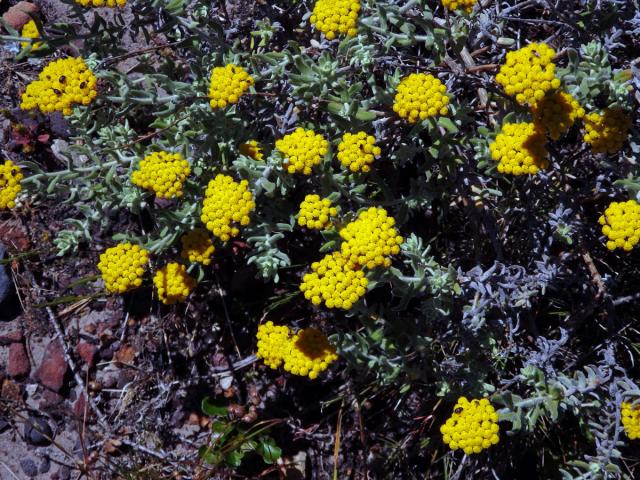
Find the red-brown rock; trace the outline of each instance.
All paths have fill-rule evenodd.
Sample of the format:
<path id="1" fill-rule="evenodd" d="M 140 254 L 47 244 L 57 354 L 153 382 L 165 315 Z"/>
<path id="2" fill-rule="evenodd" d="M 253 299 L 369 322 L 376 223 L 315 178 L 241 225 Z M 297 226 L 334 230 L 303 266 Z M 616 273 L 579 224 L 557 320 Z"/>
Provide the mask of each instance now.
<path id="1" fill-rule="evenodd" d="M 11 332 L 0 334 L 0 345 L 9 345 L 13 343 L 18 343 L 23 341 L 23 336 L 22 331 L 16 330 Z"/>
<path id="2" fill-rule="evenodd" d="M 39 10 L 35 4 L 25 1 L 20 1 L 15 5 L 7 10 L 7 11 L 1 18 L 16 30 L 20 30 L 31 18 L 30 14 L 35 15 Z"/>
<path id="3" fill-rule="evenodd" d="M 53 339 L 47 347 L 40 365 L 34 376 L 35 379 L 44 386 L 58 393 L 64 384 L 64 378 L 68 368 L 63 352 L 63 348 L 59 341 Z"/>
<path id="4" fill-rule="evenodd" d="M 7 367 L 7 374 L 13 378 L 22 377 L 28 375 L 31 369 L 29 359 L 25 347 L 23 343 L 12 343 L 9 348 L 9 353 Z"/>
<path id="5" fill-rule="evenodd" d="M 97 350 L 96 346 L 92 344 L 85 342 L 80 342 L 75 349 L 77 353 L 88 366 L 93 366 Z"/>

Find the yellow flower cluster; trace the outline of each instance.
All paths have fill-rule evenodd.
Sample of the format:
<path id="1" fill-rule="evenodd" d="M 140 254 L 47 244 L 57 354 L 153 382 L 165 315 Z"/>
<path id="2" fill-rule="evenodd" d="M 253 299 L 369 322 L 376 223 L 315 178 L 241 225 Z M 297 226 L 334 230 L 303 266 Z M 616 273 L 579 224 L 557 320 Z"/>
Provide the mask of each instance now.
<path id="1" fill-rule="evenodd" d="M 256 140 L 250 140 L 240 145 L 239 150 L 241 154 L 249 157 L 255 160 L 262 161 L 264 156 L 262 149 L 259 144 Z"/>
<path id="2" fill-rule="evenodd" d="M 561 136 L 571 128 L 577 119 L 582 119 L 585 115 L 585 111 L 574 97 L 567 93 L 562 91 L 558 91 L 547 95 L 532 108 L 532 111 L 535 123 L 543 127 L 552 140 L 559 140 Z"/>
<path id="3" fill-rule="evenodd" d="M 140 163 L 139 170 L 133 172 L 131 177 L 132 183 L 148 190 L 154 191 L 157 197 L 168 199 L 182 196 L 183 192 L 182 188 L 187 177 L 191 172 L 188 161 L 180 154 L 161 151 L 148 154 Z"/>
<path id="4" fill-rule="evenodd" d="M 316 378 L 329 367 L 327 366 L 338 359 L 335 348 L 329 342 L 326 336 L 320 331 L 314 328 L 303 329 L 293 335 L 288 326 L 277 326 L 269 321 L 258 327 L 257 340 L 257 357 L 262 359 L 268 367 L 275 369 L 284 364 L 284 368 L 287 372 L 301 376 L 308 376 L 311 380 Z"/>
<path id="5" fill-rule="evenodd" d="M 612 251 L 618 248 L 624 249 L 626 251 L 631 251 L 640 239 L 640 204 L 634 200 L 629 200 L 625 202 L 612 202 L 605 211 L 603 215 L 599 218 L 599 222 L 602 227 L 602 233 L 609 239 L 607 242 L 607 248 Z"/>
<path id="6" fill-rule="evenodd" d="M 4 164 L 0 164 L 0 210 L 7 209 L 11 209 L 15 207 L 15 198 L 21 190 L 21 186 L 20 182 L 23 178 L 23 174 L 21 173 L 21 169 L 10 160 L 6 160 Z"/>
<path id="7" fill-rule="evenodd" d="M 383 208 L 370 207 L 359 214 L 356 220 L 346 225 L 339 233 L 343 240 L 341 247 L 341 253 L 344 258 L 357 265 L 371 269 L 380 266 L 389 267 L 391 263 L 390 255 L 394 255 L 400 253 L 400 246 L 404 241 L 395 228 L 395 221 L 393 217 L 388 216 L 387 211 Z"/>
<path id="8" fill-rule="evenodd" d="M 304 200 L 300 205 L 300 209 L 297 221 L 299 225 L 311 229 L 315 229 L 322 230 L 331 227 L 330 218 L 337 216 L 337 209 L 331 206 L 332 202 L 327 198 L 321 199 L 319 195 L 315 194 L 306 195 Z"/>
<path id="9" fill-rule="evenodd" d="M 50 62 L 41 72 L 38 79 L 28 84 L 25 91 L 22 95 L 21 109 L 26 110 L 37 108 L 44 113 L 59 111 L 66 115 L 70 115 L 74 104 L 89 105 L 97 95 L 96 84 L 96 78 L 82 58 L 65 58 Z"/>
<path id="10" fill-rule="evenodd" d="M 284 358 L 284 370 L 290 373 L 301 376 L 307 376 L 311 379 L 315 379 L 324 371 L 328 368 L 328 365 L 335 361 L 338 357 L 334 346 L 330 344 L 327 338 L 320 330 L 313 328 L 306 328 L 297 332 L 289 341 L 291 347 L 289 353 Z"/>
<path id="11" fill-rule="evenodd" d="M 339 32 L 341 34 L 346 34 L 352 37 L 357 34 L 357 23 L 358 15 L 361 9 L 361 5 L 359 0 L 317 0 L 310 18 L 310 22 L 319 30 L 324 33 L 328 40 L 333 40 Z"/>
<path id="12" fill-rule="evenodd" d="M 591 145 L 592 151 L 596 153 L 607 153 L 612 154 L 621 149 L 626 141 L 632 122 L 628 115 L 622 109 L 605 109 L 602 114 L 594 113 L 588 114 L 585 118 L 586 133 L 583 140 Z"/>
<path id="13" fill-rule="evenodd" d="M 182 249 L 181 256 L 191 262 L 196 262 L 205 265 L 210 265 L 212 256 L 215 250 L 213 243 L 206 230 L 199 228 L 190 231 L 181 238 Z"/>
<path id="14" fill-rule="evenodd" d="M 286 135 L 281 139 L 277 140 L 275 144 L 276 148 L 285 156 L 284 165 L 291 174 L 298 172 L 310 176 L 312 167 L 320 163 L 322 158 L 328 152 L 328 142 L 320 134 L 316 134 L 313 130 L 308 130 L 298 127 L 293 133 Z"/>
<path id="15" fill-rule="evenodd" d="M 147 264 L 149 259 L 148 252 L 137 245 L 133 245 L 130 243 L 124 243 L 108 249 L 100 255 L 100 260 L 97 266 L 101 272 L 106 288 L 109 292 L 116 293 L 123 293 L 138 287 L 142 284 L 142 278 L 144 274 L 144 268 Z"/>
<path id="16" fill-rule="evenodd" d="M 207 229 L 223 241 L 227 241 L 239 234 L 239 228 L 233 225 L 238 223 L 243 226 L 249 225 L 250 221 L 249 214 L 256 208 L 252 193 L 248 189 L 248 183 L 245 179 L 238 183 L 234 181 L 232 177 L 219 173 L 214 179 L 210 181 L 206 189 L 201 218 Z"/>
<path id="17" fill-rule="evenodd" d="M 496 137 L 495 141 L 489 145 L 493 160 L 498 161 L 498 172 L 515 175 L 536 174 L 541 169 L 547 168 L 549 164 L 548 155 L 544 145 L 546 140 L 543 130 L 533 123 L 508 123 L 502 126 L 502 131 Z"/>
<path id="18" fill-rule="evenodd" d="M 232 64 L 228 64 L 224 67 L 215 67 L 211 74 L 209 91 L 210 105 L 213 109 L 226 107 L 229 104 L 237 103 L 240 97 L 254 84 L 254 80 L 246 71 L 243 67 Z"/>
<path id="19" fill-rule="evenodd" d="M 521 104 L 528 104 L 534 106 L 538 101 L 542 100 L 547 92 L 560 87 L 560 81 L 555 75 L 555 65 L 553 61 L 556 52 L 545 43 L 532 43 L 516 51 L 508 52 L 506 56 L 505 64 L 501 66 L 500 70 L 496 77 L 497 82 L 501 85 L 507 95 L 516 97 L 516 101 Z"/>
<path id="20" fill-rule="evenodd" d="M 75 0 L 76 3 L 84 7 L 96 7 L 94 8 L 103 7 L 115 8 L 118 7 L 123 7 L 127 4 L 127 0 Z"/>
<path id="21" fill-rule="evenodd" d="M 441 0 L 444 7 L 451 11 L 454 11 L 458 9 L 462 9 L 469 13 L 472 11 L 474 6 L 477 2 L 477 0 Z"/>
<path id="22" fill-rule="evenodd" d="M 157 271 L 153 280 L 157 290 L 159 297 L 163 304 L 170 305 L 185 301 L 188 296 L 196 285 L 196 280 L 187 273 L 185 265 L 172 262 Z"/>
<path id="23" fill-rule="evenodd" d="M 33 19 L 31 19 L 24 25 L 21 31 L 21 36 L 25 38 L 36 39 L 40 38 L 40 34 L 38 30 L 37 25 Z M 32 43 L 28 42 L 21 42 L 21 48 L 25 48 L 31 44 L 31 50 L 34 51 L 38 49 L 42 46 L 42 42 L 36 42 Z"/>
<path id="24" fill-rule="evenodd" d="M 394 102 L 393 109 L 399 116 L 406 119 L 411 123 L 415 123 L 419 120 L 423 120 L 440 115 L 447 115 L 449 112 L 448 108 L 449 100 L 445 86 L 439 79 L 429 74 L 417 73 L 413 73 L 403 78 L 397 88 Z"/>
<path id="25" fill-rule="evenodd" d="M 462 449 L 465 454 L 479 453 L 483 450 L 499 442 L 499 436 L 498 415 L 494 408 L 486 398 L 469 400 L 464 397 L 460 397 L 454 408 L 452 415 L 440 429 L 443 436 L 443 441 L 453 450 Z"/>
<path id="26" fill-rule="evenodd" d="M 640 406 L 633 406 L 633 404 L 628 402 L 622 402 L 621 407 L 621 421 L 625 431 L 630 440 L 634 440 L 640 438 Z"/>
<path id="27" fill-rule="evenodd" d="M 283 362 L 284 358 L 288 353 L 290 349 L 289 343 L 290 335 L 289 327 L 285 326 L 275 326 L 271 320 L 263 324 L 259 325 L 257 335 L 257 350 L 256 357 L 262 359 L 266 366 L 276 370 Z"/>
<path id="28" fill-rule="evenodd" d="M 326 255 L 320 262 L 313 262 L 311 266 L 311 272 L 304 275 L 300 288 L 306 299 L 311 301 L 315 306 L 323 303 L 328 308 L 336 308 L 348 310 L 365 294 L 368 282 L 363 270 L 346 258 L 339 252 L 334 252 Z"/>
<path id="29" fill-rule="evenodd" d="M 353 172 L 370 172 L 370 166 L 381 153 L 380 147 L 376 146 L 376 138 L 361 131 L 355 134 L 347 133 L 343 135 L 342 140 L 338 147 L 338 159 L 344 167 L 348 168 Z"/>

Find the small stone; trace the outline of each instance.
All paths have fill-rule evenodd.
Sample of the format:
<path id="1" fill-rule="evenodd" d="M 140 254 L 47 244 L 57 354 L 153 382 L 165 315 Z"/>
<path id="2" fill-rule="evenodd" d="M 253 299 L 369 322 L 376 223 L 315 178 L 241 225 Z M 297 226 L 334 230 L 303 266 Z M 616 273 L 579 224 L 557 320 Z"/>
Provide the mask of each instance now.
<path id="1" fill-rule="evenodd" d="M 2 17 L 4 21 L 8 23 L 10 26 L 19 31 L 31 18 L 30 14 L 32 15 L 38 12 L 38 7 L 32 3 L 25 1 L 21 1 L 7 10 Z"/>
<path id="2" fill-rule="evenodd" d="M 42 398 L 39 404 L 39 408 L 42 410 L 48 410 L 55 406 L 59 405 L 64 401 L 64 397 L 57 393 L 47 389 L 45 389 L 42 395 Z"/>
<path id="3" fill-rule="evenodd" d="M 64 383 L 64 378 L 68 368 L 63 352 L 63 348 L 59 341 L 53 339 L 48 345 L 44 354 L 42 362 L 35 374 L 35 379 L 44 386 L 56 392 L 60 391 Z"/>
<path id="4" fill-rule="evenodd" d="M 24 460 L 20 460 L 20 465 L 23 471 L 28 477 L 32 478 L 38 475 L 38 469 L 34 461 L 30 459 L 22 459 Z"/>
<path id="5" fill-rule="evenodd" d="M 50 439 L 53 439 L 53 433 L 48 423 L 43 418 L 37 418 L 31 417 L 25 422 L 24 431 L 24 436 L 26 441 L 37 446 L 45 446 L 51 444 Z"/>
<path id="6" fill-rule="evenodd" d="M 97 350 L 96 346 L 86 342 L 80 342 L 75 349 L 77 353 L 88 366 L 93 366 Z"/>
<path id="7" fill-rule="evenodd" d="M 9 345 L 13 343 L 19 343 L 23 341 L 24 337 L 21 331 L 17 330 L 3 334 L 0 334 L 0 345 Z M 1 259 L 1 254 L 0 257 Z"/>
<path id="8" fill-rule="evenodd" d="M 49 472 L 51 465 L 51 464 L 50 460 L 48 456 L 44 456 L 41 461 L 38 471 L 40 474 L 44 474 Z"/>
<path id="9" fill-rule="evenodd" d="M 61 466 L 57 472 L 59 480 L 69 480 L 71 475 L 71 471 L 69 467 L 65 466 Z"/>
<path id="10" fill-rule="evenodd" d="M 31 369 L 29 359 L 25 347 L 23 343 L 12 343 L 9 348 L 9 354 L 7 366 L 7 374 L 12 377 L 17 378 L 28 375 Z"/>

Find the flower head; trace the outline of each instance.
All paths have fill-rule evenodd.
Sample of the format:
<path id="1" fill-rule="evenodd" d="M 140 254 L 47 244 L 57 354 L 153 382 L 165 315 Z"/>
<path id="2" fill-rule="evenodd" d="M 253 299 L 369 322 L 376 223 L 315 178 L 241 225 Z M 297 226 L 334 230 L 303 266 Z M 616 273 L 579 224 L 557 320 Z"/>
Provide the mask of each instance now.
<path id="1" fill-rule="evenodd" d="M 144 269 L 147 265 L 149 260 L 148 252 L 137 245 L 133 245 L 130 243 L 122 243 L 108 249 L 100 255 L 100 259 L 98 267 L 102 274 L 106 289 L 112 293 L 123 293 L 136 288 L 142 284 L 142 280 L 144 273 Z"/>
<path id="2" fill-rule="evenodd" d="M 246 71 L 243 67 L 232 64 L 228 64 L 224 67 L 215 67 L 211 74 L 209 91 L 210 105 L 213 109 L 226 107 L 227 105 L 237 103 L 240 97 L 254 84 L 254 80 Z"/>
<path id="3" fill-rule="evenodd" d="M 235 182 L 232 177 L 219 173 L 214 179 L 210 181 L 206 190 L 203 205 L 201 219 L 208 230 L 223 241 L 227 241 L 239 234 L 239 228 L 235 225 L 247 226 L 250 222 L 250 213 L 256 208 L 252 193 L 248 190 L 248 181 Z"/>
<path id="4" fill-rule="evenodd" d="M 489 145 L 493 160 L 499 162 L 497 168 L 500 173 L 516 175 L 535 174 L 549 166 L 548 153 L 545 147 L 546 139 L 543 129 L 534 123 L 507 123 L 502 126 L 502 131 L 497 135 L 495 141 Z"/>
<path id="5" fill-rule="evenodd" d="M 448 107 L 449 99 L 445 85 L 437 78 L 429 74 L 417 73 L 413 73 L 403 78 L 397 88 L 394 102 L 393 109 L 399 116 L 406 119 L 411 123 L 415 123 L 419 120 L 423 120 L 440 115 L 444 116 L 448 115 L 449 111 Z"/>
<path id="6" fill-rule="evenodd" d="M 474 399 L 470 401 L 464 397 L 460 397 L 454 408 L 452 415 L 440 429 L 443 436 L 443 441 L 453 450 L 462 449 L 465 454 L 476 454 L 498 443 L 499 437 L 498 415 L 488 399 Z"/>
<path id="7" fill-rule="evenodd" d="M 322 157 L 328 152 L 328 141 L 323 138 L 320 134 L 316 134 L 313 130 L 308 130 L 298 127 L 293 133 L 286 135 L 281 139 L 277 140 L 275 146 L 285 157 L 284 165 L 289 173 L 302 173 L 306 175 L 310 175 L 313 166 L 320 164 Z"/>
<path id="8" fill-rule="evenodd" d="M 191 171 L 187 160 L 181 154 L 162 151 L 158 152 L 154 152 L 146 156 L 140 163 L 139 169 L 131 174 L 132 183 L 145 189 L 153 191 L 158 197 L 168 199 L 176 197 L 181 197 L 183 194 L 183 185 Z"/>
<path id="9" fill-rule="evenodd" d="M 361 131 L 355 134 L 347 133 L 343 135 L 342 140 L 338 147 L 338 152 L 337 157 L 343 167 L 347 168 L 353 172 L 370 172 L 370 166 L 381 153 L 380 147 L 376 146 L 376 138 Z"/>
<path id="10" fill-rule="evenodd" d="M 4 164 L 0 164 L 0 210 L 7 209 L 11 209 L 15 207 L 15 199 L 21 190 L 21 186 L 20 182 L 23 178 L 23 174 L 21 173 L 21 169 L 10 160 L 6 160 Z"/>
<path id="11" fill-rule="evenodd" d="M 169 305 L 185 301 L 188 296 L 196 285 L 196 280 L 187 273 L 185 265 L 173 262 L 163 267 L 157 271 L 153 279 L 155 285 L 160 299 L 164 304 Z"/>

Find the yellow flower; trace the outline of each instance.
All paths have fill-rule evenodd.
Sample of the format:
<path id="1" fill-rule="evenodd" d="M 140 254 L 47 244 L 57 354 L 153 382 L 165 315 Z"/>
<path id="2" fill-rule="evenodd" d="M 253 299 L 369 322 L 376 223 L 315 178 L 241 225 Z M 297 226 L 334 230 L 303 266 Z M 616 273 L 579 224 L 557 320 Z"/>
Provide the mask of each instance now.
<path id="1" fill-rule="evenodd" d="M 132 172 L 132 183 L 143 188 L 154 192 L 157 197 L 168 199 L 176 197 L 181 197 L 183 194 L 183 186 L 190 171 L 189 163 L 181 154 L 162 151 L 149 154 L 140 162 L 139 170 Z"/>
<path id="2" fill-rule="evenodd" d="M 106 7 L 113 8 L 120 7 L 120 8 L 125 6 L 128 0 L 75 0 L 76 3 L 84 7 L 95 7 L 93 8 Z"/>
<path id="3" fill-rule="evenodd" d="M 596 113 L 588 114 L 585 118 L 586 133 L 583 140 L 591 145 L 593 153 L 605 153 L 614 154 L 622 148 L 627 140 L 628 134 L 632 124 L 631 119 L 622 109 L 605 109 L 602 114 Z"/>
<path id="4" fill-rule="evenodd" d="M 528 104 L 534 107 L 550 91 L 560 87 L 560 81 L 555 75 L 555 65 L 553 61 L 556 52 L 545 43 L 532 43 L 516 51 L 508 52 L 505 61 L 496 77 L 496 81 L 501 85 L 507 95 L 514 96 L 519 104 Z"/>
<path id="5" fill-rule="evenodd" d="M 602 227 L 602 233 L 609 239 L 606 243 L 608 249 L 612 251 L 616 249 L 622 249 L 627 252 L 632 250 L 638 243 L 640 239 L 640 204 L 635 200 L 629 200 L 625 202 L 612 202 L 607 208 L 604 213 L 599 219 L 599 223 Z"/>
<path id="6" fill-rule="evenodd" d="M 264 156 L 262 149 L 259 143 L 255 140 L 250 140 L 240 145 L 239 150 L 241 154 L 249 157 L 255 160 L 262 161 Z"/>
<path id="7" fill-rule="evenodd" d="M 357 23 L 358 15 L 361 9 L 361 5 L 359 0 L 317 0 L 310 18 L 310 22 L 320 31 L 323 32 L 328 40 L 333 40 L 337 34 L 347 35 L 352 37 L 357 34 Z"/>
<path id="8" fill-rule="evenodd" d="M 23 178 L 23 174 L 21 173 L 21 169 L 10 160 L 6 160 L 4 164 L 0 164 L 0 210 L 7 209 L 11 209 L 15 207 L 15 199 L 21 190 L 21 186 L 20 182 Z"/>
<path id="9" fill-rule="evenodd" d="M 22 95 L 21 109 L 26 110 L 37 108 L 44 113 L 59 111 L 66 115 L 71 115 L 73 105 L 89 105 L 97 95 L 96 84 L 97 80 L 82 58 L 65 58 L 50 62 L 42 71 L 37 79 L 28 84 L 25 91 Z"/>
<path id="10" fill-rule="evenodd" d="M 25 38 L 36 39 L 40 39 L 40 33 L 38 30 L 37 25 L 33 19 L 31 19 L 24 25 L 21 32 L 21 36 Z M 32 43 L 28 42 L 21 42 L 21 48 L 25 49 L 27 46 L 31 45 L 31 50 L 34 51 L 40 48 L 44 44 L 41 42 L 36 42 Z"/>
<path id="11" fill-rule="evenodd" d="M 313 130 L 308 130 L 298 127 L 293 133 L 286 135 L 281 139 L 277 140 L 275 144 L 276 148 L 285 156 L 284 164 L 289 174 L 302 173 L 306 175 L 310 175 L 313 166 L 320 164 L 322 158 L 328 151 L 328 142 L 320 134 L 316 134 Z"/>
<path id="12" fill-rule="evenodd" d="M 532 108 L 535 123 L 541 126 L 553 140 L 559 140 L 561 136 L 571 128 L 576 120 L 584 117 L 585 111 L 574 97 L 564 91 L 559 91 L 548 94 Z"/>
<path id="13" fill-rule="evenodd" d="M 276 369 L 282 364 L 285 357 L 290 349 L 289 341 L 290 337 L 290 329 L 286 326 L 275 326 L 271 320 L 263 324 L 259 325 L 256 337 L 258 341 L 256 357 L 263 360 L 264 364 L 272 369 Z"/>
<path id="14" fill-rule="evenodd" d="M 361 131 L 355 134 L 347 133 L 343 135 L 342 140 L 338 147 L 338 152 L 337 156 L 343 167 L 348 168 L 353 172 L 370 172 L 370 166 L 381 153 L 380 147 L 376 146 L 376 138 Z"/>
<path id="15" fill-rule="evenodd" d="M 333 363 L 338 357 L 334 346 L 330 344 L 326 336 L 320 330 L 313 328 L 303 329 L 292 335 L 292 331 L 286 326 L 277 326 L 270 321 L 258 326 L 257 341 L 258 339 L 256 357 L 262 359 L 265 365 L 275 370 L 283 364 L 285 371 L 295 375 L 304 376 L 315 379 Z"/>
<path id="16" fill-rule="evenodd" d="M 498 443 L 499 437 L 498 415 L 488 399 L 474 399 L 470 401 L 464 397 L 460 397 L 453 410 L 451 417 L 441 426 L 440 430 L 443 436 L 443 441 L 453 450 L 462 449 L 466 455 L 476 454 Z"/>
<path id="17" fill-rule="evenodd" d="M 545 148 L 546 139 L 543 130 L 533 123 L 508 123 L 502 126 L 502 131 L 496 137 L 495 141 L 489 145 L 493 160 L 498 161 L 498 172 L 515 175 L 536 174 L 541 169 L 547 168 L 549 164 L 548 153 Z"/>
<path id="18" fill-rule="evenodd" d="M 621 421 L 625 431 L 630 440 L 634 440 L 640 438 L 640 407 L 627 402 L 622 402 L 621 407 Z"/>
<path id="19" fill-rule="evenodd" d="M 310 273 L 305 274 L 299 288 L 303 293 L 306 299 L 317 305 L 323 304 L 328 308 L 334 308 L 349 310 L 366 292 L 368 281 L 362 269 L 346 258 L 339 252 L 335 252 L 326 255 L 321 261 L 312 263 Z"/>
<path id="20" fill-rule="evenodd" d="M 230 104 L 234 104 L 238 102 L 239 98 L 254 84 L 254 80 L 246 71 L 243 67 L 232 64 L 228 64 L 224 67 L 215 67 L 212 72 L 210 80 L 209 96 L 210 98 L 210 105 L 212 109 L 223 108 Z"/>
<path id="21" fill-rule="evenodd" d="M 301 330 L 292 337 L 289 341 L 290 349 L 287 355 L 284 356 L 284 365 L 283 367 L 286 371 L 295 375 L 307 376 L 311 379 L 315 379 L 328 368 L 328 365 L 335 361 L 338 357 L 334 346 L 330 344 L 327 338 L 320 330 L 313 328 L 307 328 Z"/>
<path id="22" fill-rule="evenodd" d="M 337 216 L 337 209 L 331 206 L 332 204 L 328 198 L 321 199 L 319 195 L 315 194 L 306 195 L 304 202 L 300 203 L 300 208 L 298 216 L 298 224 L 306 228 L 321 230 L 329 228 L 331 225 L 330 218 Z"/>
<path id="23" fill-rule="evenodd" d="M 213 243 L 206 230 L 199 228 L 189 232 L 181 238 L 182 249 L 181 256 L 191 262 L 196 262 L 205 265 L 210 265 L 212 256 L 215 250 Z"/>
<path id="24" fill-rule="evenodd" d="M 395 228 L 395 221 L 393 217 L 388 216 L 387 211 L 383 208 L 370 207 L 359 214 L 356 220 L 346 225 L 339 233 L 343 240 L 341 247 L 341 255 L 354 264 L 371 269 L 380 266 L 387 268 L 391 265 L 390 256 L 400 253 L 400 246 L 404 241 Z"/>
<path id="25" fill-rule="evenodd" d="M 142 284 L 142 278 L 144 274 L 144 269 L 148 263 L 148 252 L 137 245 L 133 245 L 130 243 L 124 243 L 108 249 L 100 255 L 100 259 L 98 266 L 101 273 L 107 290 L 112 293 L 123 293 L 136 288 Z"/>
<path id="26" fill-rule="evenodd" d="M 252 193 L 248 189 L 248 183 L 245 179 L 238 183 L 234 181 L 232 177 L 219 173 L 214 179 L 209 182 L 204 198 L 201 219 L 208 230 L 223 241 L 227 241 L 239 234 L 239 228 L 233 224 L 247 226 L 250 222 L 250 213 L 256 208 Z"/>
<path id="27" fill-rule="evenodd" d="M 157 271 L 153 280 L 157 290 L 159 297 L 163 304 L 170 305 L 185 301 L 188 296 L 196 285 L 196 280 L 188 274 L 184 265 L 178 263 L 172 262 Z"/>
<path id="28" fill-rule="evenodd" d="M 419 120 L 423 120 L 439 115 L 443 116 L 448 115 L 449 111 L 448 107 L 449 99 L 445 85 L 439 79 L 429 74 L 417 73 L 413 73 L 403 78 L 397 88 L 394 102 L 393 109 L 399 116 L 406 119 L 411 123 L 415 123 Z"/>
<path id="29" fill-rule="evenodd" d="M 451 11 L 454 11 L 458 9 L 462 9 L 466 11 L 466 13 L 471 13 L 475 4 L 477 3 L 477 0 L 441 0 L 444 7 Z"/>

